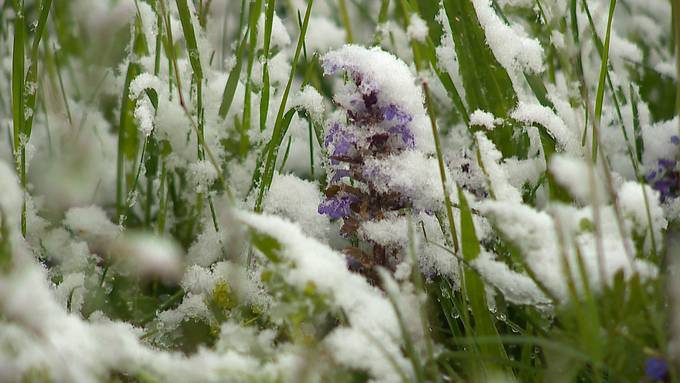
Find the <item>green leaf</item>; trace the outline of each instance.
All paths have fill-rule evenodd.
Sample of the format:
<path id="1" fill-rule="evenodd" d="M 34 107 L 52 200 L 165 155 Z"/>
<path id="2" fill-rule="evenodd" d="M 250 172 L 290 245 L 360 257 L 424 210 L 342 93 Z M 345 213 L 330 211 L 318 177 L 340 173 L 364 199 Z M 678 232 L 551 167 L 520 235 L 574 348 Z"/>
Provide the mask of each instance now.
<path id="1" fill-rule="evenodd" d="M 280 258 L 279 253 L 282 249 L 282 245 L 273 237 L 259 232 L 253 229 L 250 233 L 251 235 L 251 241 L 255 248 L 256 248 L 261 252 L 271 261 L 276 263 L 280 262 Z"/>
<path id="2" fill-rule="evenodd" d="M 186 0 L 176 0 L 176 3 L 187 47 L 190 63 L 197 83 L 200 83 L 203 77 L 200 59 L 200 54 L 197 46 L 197 42 L 191 19 L 191 15 Z"/>
<path id="3" fill-rule="evenodd" d="M 245 33 L 237 49 L 236 56 L 236 63 L 230 72 L 228 78 L 223 94 L 218 114 L 222 119 L 226 118 L 228 112 L 232 103 L 237 86 L 243 63 L 243 58 L 245 50 L 246 40 L 248 33 Z"/>
<path id="4" fill-rule="evenodd" d="M 498 338 L 498 343 L 491 342 L 477 345 L 481 353 L 492 360 L 496 360 L 501 364 L 509 359 L 499 338 L 499 334 L 492 317 L 486 299 L 486 293 L 484 284 L 479 275 L 473 270 L 465 266 L 464 277 L 464 290 L 469 301 L 474 321 L 474 335 L 480 337 L 487 337 Z M 461 246 L 463 257 L 466 261 L 471 261 L 475 259 L 479 256 L 481 249 L 480 244 L 475 231 L 471 210 L 462 189 L 458 185 L 458 191 L 461 219 L 461 231 L 462 241 Z M 489 364 L 485 367 L 493 369 L 499 368 Z"/>
<path id="5" fill-rule="evenodd" d="M 509 121 L 508 117 L 512 109 L 516 106 L 518 99 L 507 71 L 500 65 L 487 43 L 485 33 L 479 22 L 473 5 L 470 0 L 445 0 L 443 4 L 450 26 L 457 56 L 464 89 L 469 110 L 474 111 L 478 109 L 492 113 L 496 117 Z M 505 123 L 487 134 L 492 141 L 505 157 L 510 157 L 520 154 L 520 146 L 516 144 L 517 139 L 523 134 L 514 134 L 515 123 Z"/>

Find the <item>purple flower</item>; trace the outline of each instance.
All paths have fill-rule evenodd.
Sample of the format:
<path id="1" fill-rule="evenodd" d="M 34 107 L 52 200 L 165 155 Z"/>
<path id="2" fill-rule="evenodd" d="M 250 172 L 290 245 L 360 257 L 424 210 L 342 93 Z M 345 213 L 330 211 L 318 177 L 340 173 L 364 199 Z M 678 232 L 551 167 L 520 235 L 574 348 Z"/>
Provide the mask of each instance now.
<path id="1" fill-rule="evenodd" d="M 327 215 L 333 219 L 343 218 L 349 216 L 351 211 L 350 208 L 351 204 L 357 201 L 357 197 L 350 195 L 341 195 L 337 194 L 331 197 L 330 197 L 321 203 L 317 211 L 321 214 Z"/>
<path id="2" fill-rule="evenodd" d="M 350 255 L 347 255 L 346 258 L 347 268 L 352 271 L 358 272 L 358 271 L 362 270 L 363 266 L 363 265 L 359 260 L 354 257 Z"/>
<path id="3" fill-rule="evenodd" d="M 409 114 L 403 111 L 397 106 L 393 104 L 389 104 L 384 110 L 383 115 L 385 119 L 389 121 L 396 120 L 401 123 L 407 123 L 412 121 L 413 117 Z"/>
<path id="4" fill-rule="evenodd" d="M 388 132 L 395 135 L 398 135 L 401 139 L 406 148 L 415 148 L 415 141 L 414 136 L 410 129 L 405 125 L 396 125 L 388 129 Z"/>
<path id="5" fill-rule="evenodd" d="M 647 377 L 653 381 L 659 381 L 664 380 L 668 373 L 668 368 L 667 364 L 663 359 L 658 357 L 648 358 L 645 363 L 645 373 Z"/>
<path id="6" fill-rule="evenodd" d="M 676 161 L 668 159 L 660 159 L 659 158 L 658 163 L 659 170 L 674 170 L 676 165 Z"/>
<path id="7" fill-rule="evenodd" d="M 676 145 L 680 145 L 680 137 L 677 135 L 672 135 L 670 139 L 672 144 Z"/>
<path id="8" fill-rule="evenodd" d="M 330 183 L 333 184 L 345 177 L 349 177 L 351 174 L 349 170 L 345 169 L 337 169 L 331 179 Z"/>
<path id="9" fill-rule="evenodd" d="M 337 135 L 341 128 L 340 124 L 336 122 L 332 124 L 326 133 L 324 140 L 324 147 L 328 147 L 333 141 L 336 135 Z"/>
<path id="10" fill-rule="evenodd" d="M 670 198 L 676 198 L 680 193 L 680 172 L 676 169 L 677 161 L 666 159 L 659 159 L 657 162 L 657 167 L 645 175 L 645 179 L 651 186 L 655 190 L 659 191 L 661 203 Z"/>

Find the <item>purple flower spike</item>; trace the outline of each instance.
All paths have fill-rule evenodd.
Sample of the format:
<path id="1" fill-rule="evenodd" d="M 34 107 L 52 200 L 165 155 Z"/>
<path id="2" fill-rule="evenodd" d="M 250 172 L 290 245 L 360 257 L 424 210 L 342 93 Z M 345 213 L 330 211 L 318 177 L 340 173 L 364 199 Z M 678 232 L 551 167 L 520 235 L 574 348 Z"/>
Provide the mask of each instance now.
<path id="1" fill-rule="evenodd" d="M 648 378 L 653 381 L 661 381 L 665 379 L 668 373 L 668 367 L 666 362 L 660 358 L 657 357 L 653 358 L 647 358 L 645 365 L 645 373 Z"/>
<path id="2" fill-rule="evenodd" d="M 331 184 L 335 183 L 345 177 L 349 177 L 351 174 L 349 170 L 345 169 L 337 169 L 330 182 Z"/>
<path id="3" fill-rule="evenodd" d="M 389 121 L 396 120 L 401 123 L 406 123 L 412 121 L 413 117 L 407 113 L 402 111 L 400 108 L 393 104 L 390 104 L 385 108 L 384 113 L 384 118 Z"/>
<path id="4" fill-rule="evenodd" d="M 340 124 L 336 122 L 331 125 L 326 134 L 324 140 L 324 147 L 328 147 L 333 141 L 336 135 L 337 135 L 341 128 Z"/>
<path id="5" fill-rule="evenodd" d="M 336 195 L 325 200 L 327 201 L 322 202 L 317 211 L 321 214 L 328 215 L 332 219 L 337 219 L 346 217 L 350 215 L 350 206 L 352 203 L 357 201 L 356 197 L 349 195 L 344 195 L 342 196 Z"/>
<path id="6" fill-rule="evenodd" d="M 676 165 L 676 161 L 668 159 L 659 159 L 658 161 L 659 169 L 662 170 L 674 170 L 674 169 Z"/>
<path id="7" fill-rule="evenodd" d="M 409 128 L 405 125 L 397 125 L 388 129 L 388 132 L 392 134 L 399 135 L 401 138 L 404 144 L 407 148 L 415 148 L 415 139 L 413 134 Z"/>

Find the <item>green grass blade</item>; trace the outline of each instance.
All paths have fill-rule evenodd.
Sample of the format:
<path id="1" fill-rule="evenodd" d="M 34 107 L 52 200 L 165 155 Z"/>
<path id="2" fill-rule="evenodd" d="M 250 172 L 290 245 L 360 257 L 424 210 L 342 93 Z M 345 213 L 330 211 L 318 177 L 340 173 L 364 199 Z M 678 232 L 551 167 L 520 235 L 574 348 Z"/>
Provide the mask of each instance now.
<path id="1" fill-rule="evenodd" d="M 616 4 L 616 0 L 610 0 L 609 12 L 607 26 L 605 41 L 601 57 L 601 62 L 595 107 L 595 116 L 593 134 L 592 157 L 592 161 L 596 163 L 597 157 L 597 152 L 598 142 L 597 138 L 598 134 L 597 129 L 601 120 L 601 116 L 602 112 L 605 86 L 605 82 L 608 70 L 608 58 L 612 23 Z"/>
<path id="2" fill-rule="evenodd" d="M 276 157 L 283 138 L 284 131 L 290 123 L 289 119 L 284 127 L 284 114 L 286 105 L 299 60 L 307 30 L 314 0 L 310 0 L 307 7 L 297 44 L 295 54 L 292 61 L 290 74 L 280 104 L 270 142 L 268 154 L 263 175 L 255 205 L 255 212 L 261 212 L 263 198 L 268 189 L 271 184 L 275 167 Z M 290 111 L 285 115 L 289 115 L 292 120 L 292 114 Z"/>
<path id="3" fill-rule="evenodd" d="M 474 328 L 475 336 L 486 337 L 498 337 L 499 334 L 492 317 L 486 299 L 486 293 L 484 283 L 478 274 L 466 266 L 464 280 L 465 288 L 474 320 Z M 479 256 L 481 249 L 475 230 L 471 211 L 462 189 L 458 186 L 458 194 L 460 206 L 461 218 L 461 249 L 464 259 L 468 262 L 474 260 Z M 499 339 L 499 343 L 495 344 L 491 343 L 478 345 L 481 353 L 490 358 L 495 358 L 499 360 L 508 360 L 507 355 Z"/>
<path id="4" fill-rule="evenodd" d="M 200 55 L 197 44 L 195 32 L 192 24 L 190 11 L 187 4 L 187 0 L 176 0 L 176 3 L 187 47 L 190 63 L 197 83 L 200 83 L 203 77 L 202 69 L 200 59 Z"/>
<path id="5" fill-rule="evenodd" d="M 236 54 L 236 62 L 234 66 L 231 70 L 228 77 L 223 94 L 218 114 L 222 119 L 226 118 L 228 112 L 232 103 L 239 79 L 242 68 L 243 58 L 245 52 L 246 40 L 248 33 L 245 33 L 241 41 L 238 46 Z"/>

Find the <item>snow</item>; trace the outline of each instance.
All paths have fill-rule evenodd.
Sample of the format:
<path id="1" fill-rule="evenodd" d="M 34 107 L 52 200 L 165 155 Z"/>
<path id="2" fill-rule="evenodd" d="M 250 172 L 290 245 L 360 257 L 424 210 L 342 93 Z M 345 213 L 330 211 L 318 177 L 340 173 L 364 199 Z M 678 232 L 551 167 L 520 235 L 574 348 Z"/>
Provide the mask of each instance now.
<path id="1" fill-rule="evenodd" d="M 144 72 L 140 74 L 133 79 L 130 83 L 129 90 L 129 97 L 132 101 L 140 97 L 144 91 L 148 89 L 153 90 L 159 95 L 160 95 L 165 86 L 161 80 L 157 77 L 152 74 Z"/>
<path id="2" fill-rule="evenodd" d="M 136 107 L 134 111 L 134 115 L 137 121 L 140 132 L 146 137 L 147 137 L 153 132 L 154 128 L 154 116 L 155 112 L 151 103 L 147 98 L 143 98 L 139 100 L 138 99 Z"/>
<path id="3" fill-rule="evenodd" d="M 584 205 L 590 203 L 603 203 L 608 200 L 608 196 L 605 185 L 602 180 L 604 176 L 600 174 L 599 169 L 592 169 L 592 165 L 588 163 L 583 159 L 565 154 L 556 154 L 551 157 L 549 168 L 555 179 L 561 186 L 566 188 L 569 193 L 579 202 Z M 595 185 L 591 181 L 590 172 L 596 172 L 594 179 Z M 594 197 L 597 201 L 592 201 Z"/>
<path id="4" fill-rule="evenodd" d="M 479 152 L 480 159 L 488 178 L 494 198 L 501 201 L 516 202 L 522 202 L 522 197 L 519 191 L 510 184 L 507 173 L 499 162 L 502 158 L 501 154 L 490 140 L 481 132 L 477 132 L 475 135 Z"/>
<path id="5" fill-rule="evenodd" d="M 292 42 L 286 28 L 282 21 L 275 12 L 273 16 L 272 25 L 272 30 L 270 44 L 270 49 L 278 49 L 286 47 Z M 265 15 L 261 14 L 259 18 L 257 27 L 258 37 L 257 45 L 258 49 L 262 49 L 264 45 L 265 29 Z"/>
<path id="6" fill-rule="evenodd" d="M 212 163 L 206 160 L 200 160 L 189 165 L 189 177 L 195 188 L 194 190 L 198 193 L 206 193 L 218 177 L 217 171 Z"/>
<path id="7" fill-rule="evenodd" d="M 399 380 L 399 374 L 392 368 L 386 352 L 405 371 L 410 371 L 408 363 L 399 350 L 399 346 L 391 339 L 399 339 L 400 329 L 394 310 L 387 299 L 374 287 L 369 285 L 364 278 L 347 270 L 344 256 L 318 242 L 303 235 L 299 227 L 275 216 L 258 215 L 242 211 L 237 213 L 237 217 L 245 224 L 266 235 L 273 237 L 281 244 L 282 250 L 279 255 L 294 263 L 294 267 L 284 276 L 287 282 L 300 289 L 305 289 L 311 282 L 320 293 L 331 295 L 333 303 L 343 310 L 347 316 L 350 327 L 338 327 L 327 336 L 324 342 L 332 352 L 333 357 L 342 364 L 356 368 L 367 369 L 376 381 L 387 382 Z M 373 337 L 382 341 L 379 348 L 373 341 Z"/>
<path id="8" fill-rule="evenodd" d="M 341 47 L 345 42 L 345 38 L 346 34 L 345 30 L 336 25 L 333 21 L 323 17 L 318 17 L 313 15 L 310 18 L 307 32 L 305 38 L 305 44 L 309 52 L 325 53 L 330 50 Z"/>
<path id="9" fill-rule="evenodd" d="M 67 211 L 63 222 L 64 226 L 68 227 L 71 231 L 80 236 L 87 239 L 99 239 L 103 238 L 109 240 L 114 238 L 120 234 L 120 227 L 111 222 L 103 209 L 95 205 L 85 207 L 75 207 Z"/>
<path id="10" fill-rule="evenodd" d="M 404 216 L 397 216 L 397 217 L 365 222 L 361 226 L 358 233 L 365 239 L 369 239 L 374 242 L 384 246 L 402 246 L 408 243 L 408 218 Z"/>
<path id="11" fill-rule="evenodd" d="M 643 279 L 654 278 L 658 272 L 655 265 L 641 259 L 629 260 L 626 249 L 631 240 L 628 236 L 622 240 L 616 224 L 605 224 L 600 227 L 601 240 L 596 240 L 595 233 L 586 227 L 594 227 L 593 210 L 590 206 L 580 209 L 570 206 L 555 204 L 551 207 L 551 214 L 539 211 L 523 204 L 494 201 L 485 201 L 480 206 L 480 211 L 491 220 L 494 226 L 508 240 L 517 246 L 527 266 L 531 268 L 538 279 L 561 303 L 569 300 L 567 272 L 574 279 L 577 290 L 581 292 L 583 276 L 587 278 L 593 291 L 601 291 L 603 284 L 611 284 L 617 272 L 622 271 L 626 279 L 637 273 Z M 506 273 L 494 274 L 487 275 L 492 284 L 506 285 L 508 280 L 517 277 Z M 612 207 L 599 207 L 602 222 L 615 222 L 616 218 Z M 585 275 L 581 273 L 578 265 L 576 247 L 583 260 L 585 268 Z M 558 240 L 558 228 L 563 240 Z M 598 241 L 602 246 L 602 253 L 598 248 Z M 501 270 L 496 265 L 496 272 Z"/>
<path id="12" fill-rule="evenodd" d="M 115 262 L 126 271 L 141 278 L 158 278 L 169 283 L 177 282 L 181 278 L 183 271 L 183 255 L 180 247 L 172 240 L 167 238 L 154 236 L 149 234 L 134 233 L 132 234 L 127 234 L 114 242 L 109 251 Z"/>
<path id="13" fill-rule="evenodd" d="M 486 37 L 486 41 L 500 64 L 508 71 L 515 69 L 520 70 L 525 70 L 536 73 L 543 71 L 543 52 L 542 48 L 537 40 L 529 37 L 525 31 L 517 24 L 510 26 L 504 23 L 496 13 L 491 4 L 491 0 L 472 0 L 480 24 L 484 30 Z"/>
<path id="14" fill-rule="evenodd" d="M 397 105 L 406 113 L 414 117 L 411 124 L 416 144 L 416 148 L 427 153 L 434 153 L 434 144 L 429 120 L 423 105 L 423 94 L 421 88 L 417 85 L 414 75 L 406 64 L 393 55 L 377 47 L 368 49 L 357 45 L 346 45 L 340 49 L 326 53 L 321 59 L 325 76 L 343 68 L 351 73 L 360 73 L 363 79 L 361 87 L 363 94 L 374 90 L 379 92 L 380 107 L 385 107 L 391 104 Z"/>
<path id="15" fill-rule="evenodd" d="M 499 125 L 503 123 L 503 120 L 499 118 L 495 118 L 492 113 L 477 109 L 470 116 L 470 126 L 481 126 L 489 130 L 494 129 L 495 125 Z"/>
<path id="16" fill-rule="evenodd" d="M 483 250 L 478 257 L 471 262 L 472 266 L 483 278 L 501 291 L 505 298 L 514 303 L 521 305 L 530 305 L 543 306 L 551 303 L 532 279 L 526 275 L 510 270 L 506 264 L 500 261 L 495 260 L 492 254 Z"/>
<path id="17" fill-rule="evenodd" d="M 648 240 L 647 247 L 651 245 L 649 235 L 651 226 L 658 252 L 662 242 L 662 233 L 667 228 L 668 222 L 664 216 L 664 212 L 659 203 L 659 192 L 653 190 L 650 186 L 631 181 L 626 181 L 617 192 L 618 201 L 624 216 L 629 218 L 628 226 L 635 234 Z M 647 213 L 647 206 L 649 209 L 649 217 Z M 646 200 L 644 194 L 646 194 Z"/>
<path id="18" fill-rule="evenodd" d="M 369 174 L 374 174 L 372 181 L 379 192 L 386 193 L 390 191 L 397 191 L 412 199 L 414 207 L 418 210 L 432 211 L 441 209 L 444 200 L 438 164 L 436 158 L 429 157 L 421 152 L 413 150 L 409 150 L 399 154 L 390 156 L 386 158 L 371 158 L 366 160 L 365 165 Z M 447 174 L 447 180 L 451 179 L 450 174 Z"/>
<path id="19" fill-rule="evenodd" d="M 520 102 L 515 110 L 511 111 L 511 117 L 517 120 L 528 124 L 535 123 L 542 125 L 547 131 L 556 141 L 560 148 L 567 153 L 576 154 L 580 153 L 580 144 L 578 139 L 578 135 L 567 127 L 563 120 L 558 117 L 550 108 L 537 104 L 533 104 Z"/>
<path id="20" fill-rule="evenodd" d="M 428 35 L 428 27 L 426 23 L 417 13 L 413 13 L 410 17 L 409 22 L 407 29 L 407 35 L 411 41 L 425 42 Z"/>
<path id="21" fill-rule="evenodd" d="M 282 175 L 275 172 L 272 183 L 263 203 L 263 208 L 265 212 L 287 218 L 299 224 L 306 234 L 322 241 L 327 237 L 330 231 L 330 225 L 328 217 L 317 213 L 318 207 L 322 200 L 322 196 L 317 183 L 303 180 L 293 175 Z"/>
<path id="22" fill-rule="evenodd" d="M 298 92 L 291 100 L 290 105 L 298 108 L 307 112 L 315 123 L 320 124 L 323 122 L 325 108 L 324 99 L 315 88 L 310 85 L 306 85 L 303 89 Z"/>

